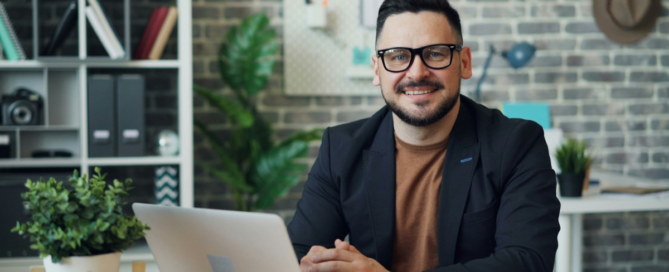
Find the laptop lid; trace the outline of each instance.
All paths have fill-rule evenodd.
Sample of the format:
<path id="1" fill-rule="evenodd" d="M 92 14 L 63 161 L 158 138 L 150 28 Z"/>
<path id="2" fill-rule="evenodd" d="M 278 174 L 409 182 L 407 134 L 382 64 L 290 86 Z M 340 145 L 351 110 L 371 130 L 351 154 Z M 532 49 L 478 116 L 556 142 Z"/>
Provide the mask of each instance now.
<path id="1" fill-rule="evenodd" d="M 151 230 L 146 232 L 146 239 L 161 272 L 201 271 L 206 272 L 254 272 L 263 271 L 286 272 L 296 272 L 300 271 L 297 259 L 288 236 L 283 220 L 279 216 L 271 214 L 192 208 L 184 208 L 135 203 L 132 207 L 138 219 L 150 226 Z"/>

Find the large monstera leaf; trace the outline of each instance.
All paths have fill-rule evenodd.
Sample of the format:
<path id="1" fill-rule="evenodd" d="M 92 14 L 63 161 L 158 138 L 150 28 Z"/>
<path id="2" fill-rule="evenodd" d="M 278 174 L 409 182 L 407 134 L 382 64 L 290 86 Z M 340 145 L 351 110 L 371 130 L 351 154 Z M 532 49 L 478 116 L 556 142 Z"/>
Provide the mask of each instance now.
<path id="1" fill-rule="evenodd" d="M 276 55 L 278 48 L 275 31 L 268 27 L 269 23 L 269 19 L 263 12 L 252 16 L 244 20 L 240 26 L 231 28 L 226 37 L 226 41 L 220 46 L 219 57 L 219 64 L 222 77 L 238 96 L 245 97 L 258 93 L 267 82 L 276 62 Z"/>

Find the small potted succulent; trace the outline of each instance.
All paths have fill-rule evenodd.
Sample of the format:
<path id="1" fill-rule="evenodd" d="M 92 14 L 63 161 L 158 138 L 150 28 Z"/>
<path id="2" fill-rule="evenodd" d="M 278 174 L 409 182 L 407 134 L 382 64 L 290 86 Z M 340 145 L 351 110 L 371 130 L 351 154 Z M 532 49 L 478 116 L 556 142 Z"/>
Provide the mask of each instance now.
<path id="1" fill-rule="evenodd" d="M 557 175 L 560 189 L 560 195 L 566 197 L 581 197 L 584 185 L 586 175 L 591 163 L 591 156 L 586 153 L 586 143 L 582 141 L 578 141 L 573 139 L 567 138 L 565 142 L 558 147 L 556 151 L 556 158 L 562 173 Z"/>
<path id="2" fill-rule="evenodd" d="M 80 176 L 76 169 L 67 187 L 53 178 L 34 182 L 28 180 L 25 185 L 29 191 L 21 195 L 32 217 L 31 221 L 22 224 L 18 222 L 16 227 L 10 230 L 32 240 L 31 248 L 39 251 L 47 272 L 85 272 L 89 271 L 104 272 L 118 272 L 120 264 L 120 252 L 126 250 L 138 239 L 144 237 L 144 231 L 151 229 L 135 218 L 122 213 L 122 199 L 128 196 L 127 191 L 131 189 L 132 180 L 128 179 L 124 183 L 114 180 L 109 184 L 105 181 L 106 175 L 101 174 L 99 168 L 95 168 L 95 174 L 89 179 L 87 174 Z"/>

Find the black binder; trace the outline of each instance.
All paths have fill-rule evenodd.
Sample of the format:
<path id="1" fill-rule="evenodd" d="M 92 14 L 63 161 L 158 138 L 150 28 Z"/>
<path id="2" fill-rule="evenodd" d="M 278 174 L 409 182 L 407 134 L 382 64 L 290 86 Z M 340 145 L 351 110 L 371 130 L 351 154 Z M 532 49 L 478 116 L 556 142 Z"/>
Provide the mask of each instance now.
<path id="1" fill-rule="evenodd" d="M 88 150 L 89 157 L 114 157 L 116 154 L 115 140 L 116 134 L 115 126 L 116 124 L 114 84 L 114 78 L 110 75 L 91 75 L 88 80 Z"/>
<path id="2" fill-rule="evenodd" d="M 117 154 L 122 157 L 131 156 L 143 156 L 145 147 L 145 124 L 144 109 L 145 105 L 144 86 L 144 78 L 140 75 L 120 75 L 117 79 L 116 89 L 117 101 L 117 150 Z"/>

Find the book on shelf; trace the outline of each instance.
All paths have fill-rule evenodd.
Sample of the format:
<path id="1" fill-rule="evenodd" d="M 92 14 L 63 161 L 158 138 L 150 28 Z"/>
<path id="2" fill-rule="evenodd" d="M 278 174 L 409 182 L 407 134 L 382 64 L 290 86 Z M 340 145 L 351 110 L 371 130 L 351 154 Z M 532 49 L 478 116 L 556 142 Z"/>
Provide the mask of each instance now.
<path id="1" fill-rule="evenodd" d="M 41 53 L 42 56 L 52 56 L 62 45 L 75 27 L 78 20 L 77 8 L 77 4 L 78 0 L 73 0 L 68 6 L 65 11 L 61 19 L 51 37 L 47 45 L 43 49 Z"/>
<path id="2" fill-rule="evenodd" d="M 7 60 L 25 60 L 26 56 L 24 51 L 18 39 L 13 26 L 5 9 L 4 5 L 0 2 L 0 17 L 2 17 L 0 21 L 0 42 L 7 56 Z"/>
<path id="3" fill-rule="evenodd" d="M 93 29 L 97 35 L 106 50 L 110 56 L 111 59 L 117 59 L 122 58 L 121 52 L 117 51 L 110 37 L 106 33 L 102 25 L 101 20 L 97 15 L 95 11 L 91 6 L 87 6 L 85 10 L 86 16 Z"/>
<path id="4" fill-rule="evenodd" d="M 102 27 L 105 34 L 111 42 L 114 48 L 121 58 L 125 57 L 125 51 L 115 30 L 111 24 L 110 19 L 107 15 L 103 8 L 97 0 L 88 0 L 90 7 L 92 7 L 96 15 L 100 22 Z"/>
<path id="5" fill-rule="evenodd" d="M 143 35 L 138 47 L 134 55 L 134 59 L 148 59 L 150 53 L 156 40 L 162 26 L 168 14 L 169 10 L 167 7 L 156 7 L 153 11 Z"/>
<path id="6" fill-rule="evenodd" d="M 172 31 L 175 26 L 178 16 L 178 12 L 176 7 L 170 7 L 167 15 L 162 25 L 155 41 L 152 47 L 148 56 L 148 59 L 156 60 L 160 59 L 170 35 L 171 35 Z"/>

